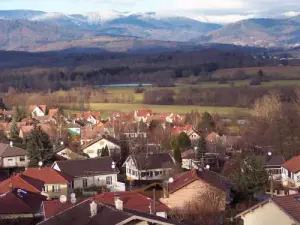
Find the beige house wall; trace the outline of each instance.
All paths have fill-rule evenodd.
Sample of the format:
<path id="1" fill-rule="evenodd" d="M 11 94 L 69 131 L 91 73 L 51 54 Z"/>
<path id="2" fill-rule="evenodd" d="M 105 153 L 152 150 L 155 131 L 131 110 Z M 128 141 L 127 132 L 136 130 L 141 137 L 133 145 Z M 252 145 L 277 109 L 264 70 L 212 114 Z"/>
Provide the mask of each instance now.
<path id="1" fill-rule="evenodd" d="M 185 209 L 187 204 L 194 201 L 197 197 L 198 196 L 202 194 L 210 188 L 213 188 L 200 180 L 197 180 L 193 182 L 175 192 L 170 194 L 169 198 L 164 198 L 160 199 L 162 203 L 166 204 L 170 209 L 184 210 Z M 221 210 L 225 210 L 225 205 L 226 193 L 224 193 L 224 204 L 222 204 L 222 206 Z"/>
<path id="2" fill-rule="evenodd" d="M 65 195 L 67 198 L 69 194 L 69 188 L 68 184 L 45 184 L 46 188 L 45 190 L 47 191 L 42 191 L 42 193 L 41 194 L 47 197 L 47 199 L 59 198 L 61 195 Z M 60 191 L 58 192 L 53 192 L 51 187 L 55 185 L 59 185 L 60 187 Z"/>
<path id="3" fill-rule="evenodd" d="M 271 202 L 270 202 L 263 205 L 259 206 L 251 212 L 249 212 L 243 216 L 242 215 L 243 222 L 244 220 L 244 225 L 298 225 L 300 224 L 296 222 L 280 209 L 275 203 Z"/>

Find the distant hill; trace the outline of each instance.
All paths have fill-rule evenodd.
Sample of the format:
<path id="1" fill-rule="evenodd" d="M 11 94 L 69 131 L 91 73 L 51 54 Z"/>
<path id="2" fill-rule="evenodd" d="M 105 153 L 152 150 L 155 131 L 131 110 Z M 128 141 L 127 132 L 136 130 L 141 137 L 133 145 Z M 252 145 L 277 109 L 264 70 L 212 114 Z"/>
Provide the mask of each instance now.
<path id="1" fill-rule="evenodd" d="M 230 24 L 208 34 L 200 37 L 198 39 L 194 39 L 194 41 L 202 42 L 227 43 L 239 45 L 250 45 L 268 47 L 274 47 L 284 45 L 291 45 L 295 44 L 300 41 L 300 24 L 296 21 L 289 19 L 249 19 Z"/>

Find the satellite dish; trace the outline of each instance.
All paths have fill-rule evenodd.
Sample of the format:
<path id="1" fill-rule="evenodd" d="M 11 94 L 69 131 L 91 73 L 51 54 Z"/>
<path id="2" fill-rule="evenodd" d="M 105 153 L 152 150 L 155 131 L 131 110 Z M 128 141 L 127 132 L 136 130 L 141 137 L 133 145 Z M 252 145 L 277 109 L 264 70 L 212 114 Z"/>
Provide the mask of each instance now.
<path id="1" fill-rule="evenodd" d="M 67 201 L 67 197 L 65 195 L 61 195 L 59 199 L 61 203 L 65 203 Z"/>
<path id="2" fill-rule="evenodd" d="M 72 193 L 71 195 L 70 202 L 73 204 L 77 203 L 76 202 L 76 197 L 75 193 Z"/>
<path id="3" fill-rule="evenodd" d="M 174 178 L 172 177 L 171 176 L 168 180 L 168 183 L 173 183 L 174 182 Z"/>
<path id="4" fill-rule="evenodd" d="M 38 166 L 41 167 L 43 166 L 43 162 L 41 161 L 39 161 Z"/>
<path id="5" fill-rule="evenodd" d="M 62 145 L 64 145 L 64 142 L 62 141 L 59 143 Z"/>
<path id="6" fill-rule="evenodd" d="M 206 169 L 209 170 L 210 169 L 210 165 L 206 165 Z"/>
<path id="7" fill-rule="evenodd" d="M 76 198 L 76 197 L 75 193 L 71 193 L 70 197 L 72 198 Z"/>

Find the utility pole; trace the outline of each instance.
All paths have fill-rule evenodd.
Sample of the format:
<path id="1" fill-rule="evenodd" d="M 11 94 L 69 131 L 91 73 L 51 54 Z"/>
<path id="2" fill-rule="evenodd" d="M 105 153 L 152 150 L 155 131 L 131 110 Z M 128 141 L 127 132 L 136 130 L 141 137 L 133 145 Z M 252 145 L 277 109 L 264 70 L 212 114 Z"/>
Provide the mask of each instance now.
<path id="1" fill-rule="evenodd" d="M 84 94 L 83 87 L 83 83 L 82 79 L 83 79 L 81 76 L 80 81 L 80 94 L 79 103 L 79 107 L 82 114 L 85 109 Z"/>

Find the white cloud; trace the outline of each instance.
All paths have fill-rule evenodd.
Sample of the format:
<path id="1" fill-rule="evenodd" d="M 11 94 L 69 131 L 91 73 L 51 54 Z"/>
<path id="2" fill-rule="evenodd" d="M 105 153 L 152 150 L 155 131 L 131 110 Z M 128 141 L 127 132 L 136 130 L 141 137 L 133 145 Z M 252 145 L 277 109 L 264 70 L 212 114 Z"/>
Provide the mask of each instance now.
<path id="1" fill-rule="evenodd" d="M 198 20 L 202 22 L 208 22 L 213 23 L 226 24 L 239 21 L 242 20 L 252 18 L 256 16 L 253 14 L 249 14 L 251 15 L 212 15 L 204 16 L 206 15 L 201 16 L 197 16 L 192 19 L 194 19 Z"/>
<path id="2" fill-rule="evenodd" d="M 300 15 L 300 12 L 290 11 L 288 12 L 286 12 L 282 14 L 284 17 L 292 17 Z"/>

